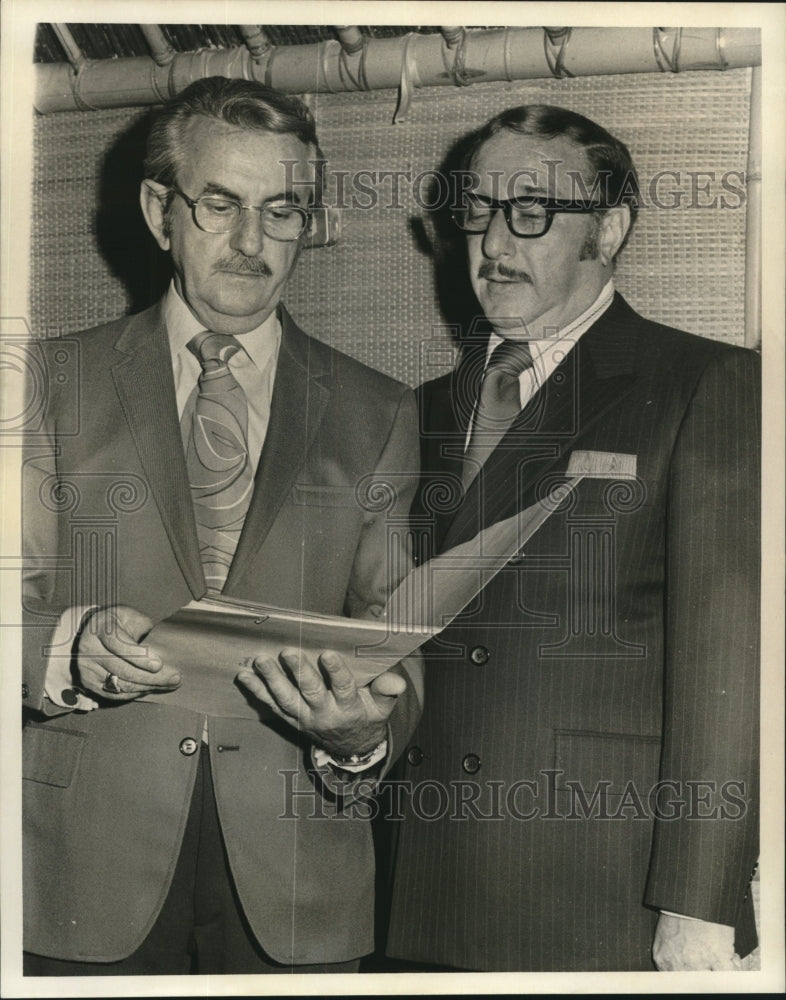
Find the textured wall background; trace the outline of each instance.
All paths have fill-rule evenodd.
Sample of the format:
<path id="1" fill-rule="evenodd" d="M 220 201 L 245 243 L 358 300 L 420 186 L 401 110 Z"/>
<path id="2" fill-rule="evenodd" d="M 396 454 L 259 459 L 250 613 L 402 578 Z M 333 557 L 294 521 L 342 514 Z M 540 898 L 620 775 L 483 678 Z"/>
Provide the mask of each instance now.
<path id="1" fill-rule="evenodd" d="M 744 175 L 748 141 L 749 70 L 668 75 L 639 75 L 482 84 L 463 89 L 433 88 L 416 91 L 405 122 L 391 124 L 397 96 L 393 91 L 315 96 L 311 101 L 331 171 L 434 170 L 456 139 L 507 106 L 531 102 L 560 104 L 592 117 L 630 145 L 648 204 L 620 261 L 616 283 L 635 308 L 656 319 L 717 339 L 742 343 L 745 242 Z M 164 271 L 137 209 L 139 166 L 147 112 L 135 109 L 64 113 L 37 118 L 35 134 L 34 219 L 32 250 L 31 316 L 36 335 L 48 336 L 75 331 L 145 307 L 159 292 Z M 401 181 L 397 208 L 390 180 L 371 184 L 372 194 L 357 194 L 361 204 L 377 199 L 377 207 L 344 211 L 344 235 L 338 247 L 304 252 L 285 299 L 296 320 L 308 331 L 380 369 L 413 384 L 446 370 L 453 358 L 448 324 L 457 319 L 466 300 L 467 277 L 461 265 L 446 275 L 432 251 L 435 231 L 432 220 L 418 205 L 410 185 Z M 696 170 L 714 173 L 715 179 L 690 177 Z M 723 189 L 721 177 L 740 192 Z"/>

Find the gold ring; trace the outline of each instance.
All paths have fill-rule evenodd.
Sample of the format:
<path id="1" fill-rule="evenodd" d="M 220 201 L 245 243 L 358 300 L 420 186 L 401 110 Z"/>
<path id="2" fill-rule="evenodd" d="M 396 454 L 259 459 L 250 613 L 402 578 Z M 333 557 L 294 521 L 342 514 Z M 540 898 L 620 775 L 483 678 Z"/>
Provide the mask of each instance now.
<path id="1" fill-rule="evenodd" d="M 118 677 L 112 673 L 108 673 L 103 684 L 103 690 L 109 693 L 116 694 L 122 693 L 118 681 Z"/>

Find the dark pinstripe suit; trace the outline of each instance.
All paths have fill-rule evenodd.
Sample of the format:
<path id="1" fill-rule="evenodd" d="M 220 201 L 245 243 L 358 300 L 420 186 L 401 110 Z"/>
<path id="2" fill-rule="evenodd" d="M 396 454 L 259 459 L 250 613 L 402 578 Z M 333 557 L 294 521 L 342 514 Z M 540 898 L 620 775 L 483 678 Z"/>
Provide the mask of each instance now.
<path id="1" fill-rule="evenodd" d="M 481 970 L 648 970 L 657 908 L 737 926 L 736 948 L 743 956 L 756 944 L 748 886 L 757 853 L 758 646 L 759 372 L 757 355 L 645 321 L 619 295 L 528 405 L 456 509 L 447 496 L 458 480 L 469 408 L 460 401 L 473 398 L 472 363 L 421 388 L 424 469 L 420 511 L 442 551 L 535 500 L 539 489 L 559 481 L 574 448 L 637 455 L 636 483 L 584 480 L 526 547 L 489 585 L 471 608 L 433 643 L 427 669 L 425 714 L 411 744 L 403 773 L 405 818 L 399 829 L 388 953 L 396 957 Z"/>

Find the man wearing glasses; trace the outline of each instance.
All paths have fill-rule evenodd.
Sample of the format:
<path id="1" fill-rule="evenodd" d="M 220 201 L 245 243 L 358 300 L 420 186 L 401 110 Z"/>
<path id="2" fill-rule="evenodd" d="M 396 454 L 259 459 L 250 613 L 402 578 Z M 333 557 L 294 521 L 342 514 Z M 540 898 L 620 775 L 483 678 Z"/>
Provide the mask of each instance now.
<path id="1" fill-rule="evenodd" d="M 636 217 L 637 179 L 627 148 L 598 125 L 560 107 L 530 106 L 506 110 L 473 135 L 465 147 L 454 219 L 465 238 L 471 284 L 487 322 L 486 336 L 468 342 L 456 370 L 420 389 L 424 476 L 415 523 L 432 525 L 434 550 L 444 552 L 480 530 L 552 496 L 580 451 L 600 478 L 585 477 L 471 607 L 428 646 L 425 710 L 404 760 L 388 954 L 420 965 L 475 970 L 620 970 L 735 969 L 757 942 L 749 886 L 757 856 L 757 814 L 759 365 L 757 354 L 648 322 L 632 310 L 613 287 L 614 262 Z"/>
<path id="2" fill-rule="evenodd" d="M 25 968 L 28 975 L 103 975 L 352 971 L 372 948 L 373 854 L 367 819 L 345 814 L 331 773 L 350 790 L 358 775 L 378 776 L 409 736 L 419 711 L 417 666 L 397 667 L 360 690 L 343 661 L 323 655 L 321 670 L 289 660 L 302 685 L 303 702 L 289 705 L 288 725 L 263 711 L 260 718 L 223 717 L 178 706 L 179 673 L 143 646 L 151 625 L 206 594 L 334 615 L 364 616 L 378 612 L 409 558 L 400 534 L 389 535 L 386 514 L 405 519 L 415 487 L 418 458 L 414 399 L 410 390 L 299 331 L 280 301 L 314 216 L 319 190 L 313 167 L 321 157 L 313 119 L 303 103 L 247 81 L 212 78 L 193 84 L 162 109 L 151 131 L 140 200 L 147 225 L 174 263 L 174 280 L 162 303 L 145 312 L 53 345 L 43 363 L 70 348 L 78 351 L 78 378 L 62 386 L 51 368 L 47 416 L 26 461 L 27 610 L 33 616 L 27 631 L 25 682 Z M 387 482 L 391 499 L 384 509 L 365 499 Z"/>

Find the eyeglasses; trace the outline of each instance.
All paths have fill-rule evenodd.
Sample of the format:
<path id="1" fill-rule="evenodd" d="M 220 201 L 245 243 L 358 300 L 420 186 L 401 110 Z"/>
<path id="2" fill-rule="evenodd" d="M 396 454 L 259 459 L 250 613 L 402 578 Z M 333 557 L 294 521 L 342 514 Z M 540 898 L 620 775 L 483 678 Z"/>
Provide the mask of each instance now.
<path id="1" fill-rule="evenodd" d="M 573 201 L 531 196 L 503 200 L 499 200 L 467 192 L 465 206 L 452 212 L 453 221 L 461 230 L 471 233 L 485 233 L 495 213 L 501 210 L 511 233 L 522 238 L 536 238 L 545 235 L 550 229 L 555 213 L 576 213 L 585 214 L 604 209 L 604 206 L 583 201 Z"/>
<path id="2" fill-rule="evenodd" d="M 240 224 L 243 212 L 259 212 L 264 233 L 272 239 L 285 242 L 297 240 L 308 226 L 311 214 L 308 210 L 297 206 L 285 204 L 266 205 L 261 207 L 247 206 L 233 199 L 214 195 L 205 195 L 193 200 L 175 185 L 170 185 L 171 189 L 181 197 L 191 209 L 195 224 L 203 231 L 214 234 L 223 234 L 233 232 Z"/>

